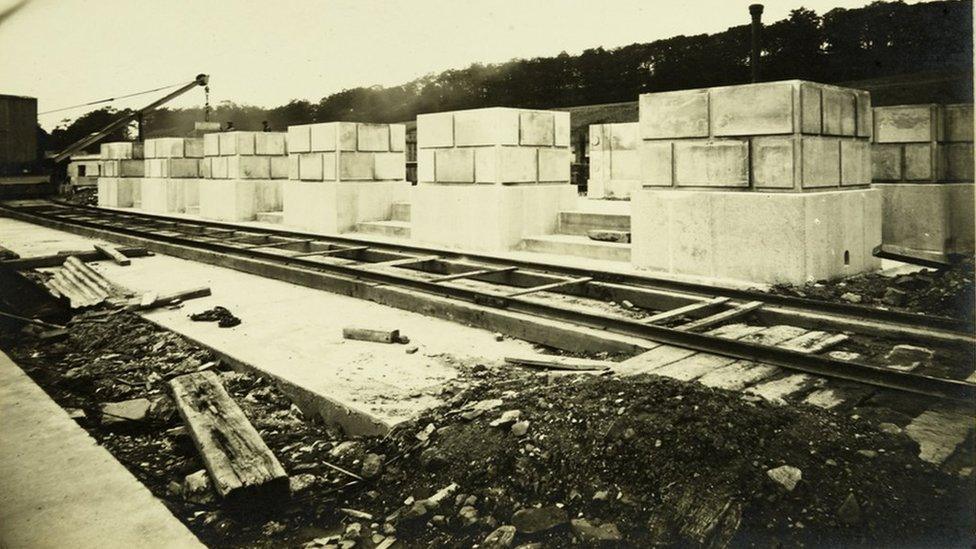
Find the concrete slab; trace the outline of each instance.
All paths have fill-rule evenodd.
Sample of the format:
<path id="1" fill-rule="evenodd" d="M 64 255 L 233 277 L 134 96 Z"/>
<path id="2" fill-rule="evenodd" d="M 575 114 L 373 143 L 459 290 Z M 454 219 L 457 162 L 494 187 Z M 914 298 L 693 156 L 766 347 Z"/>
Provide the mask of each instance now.
<path id="1" fill-rule="evenodd" d="M 287 226 L 302 230 L 336 234 L 352 230 L 358 222 L 384 220 L 389 219 L 394 202 L 409 200 L 410 183 L 403 181 L 375 181 L 331 183 L 296 181 L 290 180 L 283 183 L 283 222 Z"/>
<path id="2" fill-rule="evenodd" d="M 907 251 L 927 252 L 940 254 L 949 253 L 972 253 L 974 249 L 974 188 L 972 183 L 937 184 L 929 183 L 909 183 L 897 184 L 886 183 L 874 185 L 882 197 L 882 216 L 883 244 Z"/>
<path id="3" fill-rule="evenodd" d="M 85 547 L 127 548 L 151 545 L 159 547 L 204 547 L 193 534 L 104 448 L 100 446 L 57 404 L 4 354 L 0 353 L 0 500 L 0 545 L 12 548 Z"/>
<path id="4" fill-rule="evenodd" d="M 132 207 L 134 204 L 134 194 L 133 189 L 135 185 L 140 185 L 140 179 L 136 178 L 129 178 L 107 177 L 103 176 L 98 178 L 97 185 L 97 203 L 99 206 L 114 207 Z"/>

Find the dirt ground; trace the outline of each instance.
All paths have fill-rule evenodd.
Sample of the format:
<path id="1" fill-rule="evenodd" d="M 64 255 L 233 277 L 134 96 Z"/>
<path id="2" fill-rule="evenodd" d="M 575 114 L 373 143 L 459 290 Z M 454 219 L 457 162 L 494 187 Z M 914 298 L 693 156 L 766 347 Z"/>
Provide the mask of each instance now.
<path id="1" fill-rule="evenodd" d="M 947 475 L 918 460 L 916 443 L 890 426 L 811 408 L 775 406 L 755 398 L 656 377 L 621 380 L 611 376 L 567 375 L 465 363 L 447 404 L 399 427 L 386 437 L 346 440 L 341 433 L 302 415 L 275 386 L 258 377 L 227 370 L 203 349 L 132 314 L 102 311 L 75 316 L 66 340 L 46 343 L 10 324 L 0 335 L 0 346 L 171 509 L 204 543 L 216 547 L 431 547 L 472 547 L 599 545 L 742 546 L 969 546 L 972 540 L 973 478 Z M 226 509 L 208 490 L 189 492 L 183 479 L 204 467 L 165 390 L 168 378 L 203 368 L 213 368 L 292 478 L 292 500 L 243 512 Z M 103 404 L 139 398 L 152 402 L 144 418 L 125 422 L 101 412 Z"/>
<path id="2" fill-rule="evenodd" d="M 890 277 L 875 273 L 862 274 L 840 280 L 812 282 L 801 286 L 787 285 L 775 285 L 768 291 L 778 294 L 828 301 L 854 303 L 961 319 L 973 322 L 976 299 L 974 295 L 974 259 L 970 257 L 957 264 L 943 269 L 927 269 L 917 272 Z"/>

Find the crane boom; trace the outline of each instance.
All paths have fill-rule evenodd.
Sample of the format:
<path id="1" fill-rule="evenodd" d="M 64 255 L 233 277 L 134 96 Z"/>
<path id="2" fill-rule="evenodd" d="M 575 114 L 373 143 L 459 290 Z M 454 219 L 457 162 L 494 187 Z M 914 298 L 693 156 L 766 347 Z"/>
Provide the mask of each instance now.
<path id="1" fill-rule="evenodd" d="M 54 162 L 58 163 L 68 158 L 76 152 L 96 143 L 115 130 L 136 119 L 141 115 L 158 107 L 192 89 L 197 86 L 204 86 L 208 84 L 209 76 L 205 74 L 198 74 L 194 80 L 162 98 L 115 121 L 105 127 L 101 130 L 74 143 L 63 150 L 54 157 Z"/>

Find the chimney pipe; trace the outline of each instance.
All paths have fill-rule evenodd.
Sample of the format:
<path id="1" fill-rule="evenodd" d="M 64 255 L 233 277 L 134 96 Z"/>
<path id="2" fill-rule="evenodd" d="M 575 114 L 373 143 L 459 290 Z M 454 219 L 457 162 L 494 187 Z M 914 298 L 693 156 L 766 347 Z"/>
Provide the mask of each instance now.
<path id="1" fill-rule="evenodd" d="M 748 7 L 752 18 L 751 27 L 751 56 L 750 61 L 752 82 L 758 82 L 760 75 L 759 61 L 760 53 L 760 42 L 762 25 L 761 18 L 764 7 L 762 4 L 753 4 Z"/>

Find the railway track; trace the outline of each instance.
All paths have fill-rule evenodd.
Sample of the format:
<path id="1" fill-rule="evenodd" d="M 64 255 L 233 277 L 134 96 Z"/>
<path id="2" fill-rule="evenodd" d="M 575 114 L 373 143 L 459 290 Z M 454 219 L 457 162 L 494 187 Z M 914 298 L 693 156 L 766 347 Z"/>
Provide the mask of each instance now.
<path id="1" fill-rule="evenodd" d="M 808 300 L 616 272 L 589 272 L 573 267 L 455 251 L 160 216 L 44 201 L 23 201 L 0 204 L 0 215 L 191 259 L 195 259 L 474 324 L 492 315 L 505 315 L 516 336 L 552 345 L 545 337 L 533 338 L 539 329 L 523 326 L 538 321 L 566 324 L 617 336 L 624 342 L 643 341 L 619 367 L 621 375 L 650 372 L 773 397 L 803 393 L 805 401 L 827 407 L 843 393 L 863 399 L 867 393 L 850 386 L 890 390 L 971 407 L 976 393 L 972 369 L 973 326 L 955 319 Z M 949 368 L 895 369 L 877 357 L 852 359 L 843 349 L 864 347 L 867 340 L 873 347 L 911 343 L 941 349 L 960 363 Z M 427 299 L 408 302 L 407 295 Z"/>

